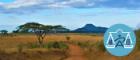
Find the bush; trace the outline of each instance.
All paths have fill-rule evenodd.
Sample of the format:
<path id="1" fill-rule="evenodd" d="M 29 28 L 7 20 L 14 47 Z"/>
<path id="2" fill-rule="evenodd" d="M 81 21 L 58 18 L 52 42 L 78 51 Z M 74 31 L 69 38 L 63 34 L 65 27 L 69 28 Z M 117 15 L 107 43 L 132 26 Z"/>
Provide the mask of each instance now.
<path id="1" fill-rule="evenodd" d="M 28 43 L 24 45 L 28 48 L 32 48 L 30 49 L 35 48 L 39 48 L 39 45 L 36 43 Z"/>
<path id="2" fill-rule="evenodd" d="M 100 41 L 96 43 L 95 44 L 95 48 L 96 48 L 101 51 L 105 52 L 106 50 L 104 46 L 103 40 L 101 41 Z"/>
<path id="3" fill-rule="evenodd" d="M 89 42 L 77 42 L 77 46 L 78 45 L 83 48 L 87 48 L 91 45 L 90 44 Z"/>
<path id="4" fill-rule="evenodd" d="M 23 50 L 23 45 L 21 44 L 19 44 L 17 48 L 19 53 L 21 53 Z"/>
<path id="5" fill-rule="evenodd" d="M 68 41 L 72 38 L 70 36 L 66 36 L 66 40 Z"/>
<path id="6" fill-rule="evenodd" d="M 69 47 L 63 42 L 50 42 L 46 44 L 42 47 L 46 48 L 51 49 L 49 48 L 61 49 L 67 49 Z"/>
<path id="7" fill-rule="evenodd" d="M 101 51 L 105 52 L 106 50 L 103 43 L 103 39 L 102 41 L 94 42 L 87 41 L 85 42 L 80 42 L 76 41 L 78 42 L 72 42 L 87 50 L 92 51 L 96 49 L 99 51 Z"/>
<path id="8" fill-rule="evenodd" d="M 139 51 L 140 49 L 140 29 L 136 31 L 136 40 L 137 38 L 136 43 L 136 47 Z"/>
<path id="9" fill-rule="evenodd" d="M 47 42 L 49 43 L 44 43 L 42 48 L 53 49 L 67 49 L 69 47 L 63 42 Z M 29 48 L 39 48 L 41 47 L 37 44 L 33 43 L 28 43 L 27 46 Z"/>

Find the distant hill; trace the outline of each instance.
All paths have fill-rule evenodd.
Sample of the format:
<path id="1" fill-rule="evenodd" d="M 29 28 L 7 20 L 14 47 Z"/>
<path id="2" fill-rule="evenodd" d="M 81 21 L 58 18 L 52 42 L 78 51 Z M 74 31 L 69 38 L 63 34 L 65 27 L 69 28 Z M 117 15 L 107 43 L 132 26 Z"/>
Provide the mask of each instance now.
<path id="1" fill-rule="evenodd" d="M 70 29 L 64 28 L 56 29 L 57 32 L 62 33 L 72 32 L 85 33 L 103 33 L 109 28 L 103 27 L 98 27 L 92 24 L 86 24 L 86 25 L 82 27 L 72 31 Z M 7 31 L 11 32 L 16 29 L 16 27 L 19 25 L 0 25 L 0 30 L 9 30 Z"/>
<path id="2" fill-rule="evenodd" d="M 109 28 L 103 27 L 98 27 L 92 24 L 86 24 L 84 27 L 76 29 L 75 31 L 74 29 L 74 32 L 85 33 L 105 33 L 105 31 Z"/>

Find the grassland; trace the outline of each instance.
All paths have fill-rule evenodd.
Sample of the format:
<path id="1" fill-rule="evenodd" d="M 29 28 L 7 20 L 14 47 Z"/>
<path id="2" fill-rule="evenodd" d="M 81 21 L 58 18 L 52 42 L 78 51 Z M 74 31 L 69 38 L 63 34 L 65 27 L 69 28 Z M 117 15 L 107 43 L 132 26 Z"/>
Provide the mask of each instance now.
<path id="1" fill-rule="evenodd" d="M 83 56 L 86 56 L 84 57 L 85 59 L 84 60 L 140 60 L 140 51 L 138 49 L 134 49 L 134 51 L 130 55 L 124 57 L 115 57 L 115 56 L 110 55 L 105 49 L 103 45 L 103 35 L 102 34 L 85 34 L 83 33 L 82 35 L 81 33 L 63 33 L 63 34 L 60 34 L 58 33 L 58 34 L 49 34 L 45 37 L 45 39 L 44 39 L 44 47 L 40 48 L 40 47 L 35 46 L 35 44 L 37 44 L 37 39 L 36 36 L 34 34 L 14 34 L 14 36 L 3 36 L 3 37 L 0 37 L 0 60 L 76 60 L 79 59 L 79 60 L 83 60 L 83 59 L 79 59 L 80 56 L 82 58 Z M 78 54 L 79 56 L 73 58 L 69 58 L 71 55 L 77 55 Z M 68 36 L 69 37 L 71 38 L 68 41 L 66 37 Z M 71 54 L 70 52 L 72 52 Z M 73 59 L 76 58 L 76 59 Z M 56 43 L 57 42 L 57 44 Z M 80 53 L 79 52 L 80 51 Z"/>

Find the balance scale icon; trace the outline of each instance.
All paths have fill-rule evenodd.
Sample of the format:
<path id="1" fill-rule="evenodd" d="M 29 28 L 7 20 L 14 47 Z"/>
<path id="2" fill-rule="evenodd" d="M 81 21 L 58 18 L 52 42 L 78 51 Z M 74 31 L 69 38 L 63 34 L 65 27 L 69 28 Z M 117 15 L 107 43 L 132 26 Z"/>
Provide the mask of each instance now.
<path id="1" fill-rule="evenodd" d="M 116 48 L 118 46 L 123 46 L 123 48 L 133 48 L 133 44 L 130 34 L 130 32 L 124 32 L 123 30 L 119 29 L 115 32 L 109 32 L 109 36 L 107 41 L 106 44 L 107 42 L 106 47 L 109 48 Z M 114 39 L 114 38 L 112 34 L 118 34 L 116 33 L 121 32 L 123 34 L 127 34 L 125 35 L 127 36 L 123 37 L 120 35 L 117 36 L 120 38 Z M 123 43 L 122 41 L 115 42 L 120 39 L 124 39 Z M 120 43 L 122 45 L 117 45 Z"/>

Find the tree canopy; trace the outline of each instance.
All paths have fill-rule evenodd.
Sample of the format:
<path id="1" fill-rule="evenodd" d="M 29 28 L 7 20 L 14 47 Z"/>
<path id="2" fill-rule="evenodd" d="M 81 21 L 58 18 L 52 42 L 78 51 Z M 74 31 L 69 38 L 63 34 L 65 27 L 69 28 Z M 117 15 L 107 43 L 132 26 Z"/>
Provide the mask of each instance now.
<path id="1" fill-rule="evenodd" d="M 6 30 L 1 30 L 0 33 L 3 34 L 8 34 L 8 31 Z"/>
<path id="2" fill-rule="evenodd" d="M 43 30 L 47 32 L 56 32 L 58 28 L 59 29 L 67 29 L 60 25 L 51 26 L 53 25 L 44 25 L 39 23 L 33 22 L 29 22 L 27 23 L 26 23 L 22 25 L 18 26 L 17 30 L 13 32 L 15 32 L 28 33 L 34 33 L 34 32 L 39 30 Z"/>

